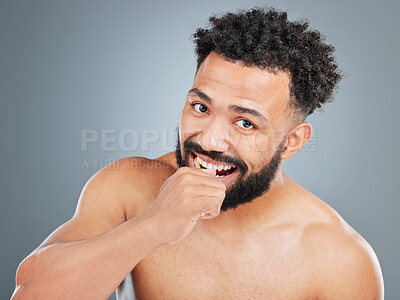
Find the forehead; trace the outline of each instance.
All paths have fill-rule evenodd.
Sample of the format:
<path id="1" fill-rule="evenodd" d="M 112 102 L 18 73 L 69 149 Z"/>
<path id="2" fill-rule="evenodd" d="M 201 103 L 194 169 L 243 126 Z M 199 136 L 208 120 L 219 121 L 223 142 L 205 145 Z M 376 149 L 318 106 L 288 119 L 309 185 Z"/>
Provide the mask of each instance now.
<path id="1" fill-rule="evenodd" d="M 200 89 L 217 102 L 226 102 L 250 106 L 261 110 L 270 118 L 278 118 L 286 116 L 285 108 L 289 101 L 290 97 L 290 93 L 289 86 L 290 80 L 289 76 L 286 72 L 280 71 L 275 74 L 255 67 L 247 67 L 240 63 L 233 63 L 226 60 L 213 51 L 202 63 L 196 75 L 193 86 Z"/>

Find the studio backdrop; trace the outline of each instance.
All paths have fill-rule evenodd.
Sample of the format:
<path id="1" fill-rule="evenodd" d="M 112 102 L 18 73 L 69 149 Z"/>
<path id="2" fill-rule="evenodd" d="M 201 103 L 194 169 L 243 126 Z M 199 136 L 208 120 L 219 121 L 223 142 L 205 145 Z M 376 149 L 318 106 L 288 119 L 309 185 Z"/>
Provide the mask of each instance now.
<path id="1" fill-rule="evenodd" d="M 385 282 L 386 299 L 400 299 L 400 240 L 398 232 L 400 227 L 399 148 L 400 77 L 399 2 L 394 0 L 382 1 L 313 1 L 309 0 L 255 1 L 226 0 L 222 1 L 121 1 L 1 0 L 0 5 L 0 93 L 1 155 L 0 206 L 1 262 L 0 299 L 10 298 L 15 285 L 15 272 L 19 262 L 35 248 L 57 227 L 72 217 L 82 188 L 93 174 L 108 164 L 123 157 L 140 156 L 155 158 L 175 149 L 175 130 L 186 95 L 192 84 L 196 64 L 191 36 L 198 27 L 206 26 L 209 15 L 266 4 L 288 12 L 290 21 L 307 17 L 311 26 L 327 36 L 327 42 L 335 46 L 337 60 L 344 75 L 334 101 L 307 119 L 313 126 L 314 135 L 302 151 L 285 162 L 283 169 L 293 179 L 329 204 L 370 243 L 379 258 Z"/>

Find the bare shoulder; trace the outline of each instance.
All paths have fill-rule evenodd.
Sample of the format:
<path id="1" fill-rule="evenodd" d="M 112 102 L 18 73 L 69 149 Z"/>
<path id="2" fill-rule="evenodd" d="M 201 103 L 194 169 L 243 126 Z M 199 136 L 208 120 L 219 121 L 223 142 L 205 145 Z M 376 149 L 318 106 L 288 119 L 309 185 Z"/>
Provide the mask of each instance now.
<path id="1" fill-rule="evenodd" d="M 327 299 L 383 299 L 384 290 L 382 274 L 378 259 L 374 251 L 368 242 L 354 229 L 331 207 L 316 196 L 310 193 L 308 196 L 310 206 L 315 218 L 310 218 L 311 221 L 304 226 L 302 230 L 301 246 L 309 263 L 313 278 L 316 286 L 315 289 L 318 293 L 318 298 Z"/>
<path id="2" fill-rule="evenodd" d="M 119 160 L 108 165 L 95 173 L 85 184 L 80 195 L 74 216 L 68 221 L 56 229 L 40 246 L 41 248 L 56 242 L 63 242 L 83 239 L 98 235 L 111 230 L 128 220 L 136 216 L 148 207 L 158 194 L 159 189 L 167 178 L 175 172 L 175 167 L 164 158 L 158 159 L 149 159 L 142 157 L 127 157 Z"/>
<path id="3" fill-rule="evenodd" d="M 123 205 L 125 214 L 127 220 L 135 216 L 148 207 L 158 194 L 160 188 L 167 178 L 171 176 L 176 171 L 176 167 L 172 164 L 171 153 L 155 159 L 151 159 L 143 157 L 129 157 L 121 159 L 105 167 L 97 176 L 105 177 L 97 181 L 107 180 L 111 191 L 118 194 L 121 199 L 121 205 Z"/>

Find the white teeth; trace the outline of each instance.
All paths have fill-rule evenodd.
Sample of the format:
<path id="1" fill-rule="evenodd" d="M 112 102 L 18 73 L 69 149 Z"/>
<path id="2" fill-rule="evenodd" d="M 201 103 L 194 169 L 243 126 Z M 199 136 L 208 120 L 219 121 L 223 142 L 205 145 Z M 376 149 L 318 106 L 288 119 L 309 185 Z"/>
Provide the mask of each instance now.
<path id="1" fill-rule="evenodd" d="M 216 165 L 209 163 L 208 163 L 204 161 L 199 157 L 197 155 L 197 160 L 201 166 L 208 169 L 212 169 L 220 171 L 223 169 L 224 170 L 228 170 L 232 168 L 232 166 L 226 165 Z"/>
<path id="2" fill-rule="evenodd" d="M 198 156 L 198 161 L 202 167 L 203 166 L 205 168 L 209 168 L 206 166 L 208 166 L 206 162 L 202 161 Z"/>

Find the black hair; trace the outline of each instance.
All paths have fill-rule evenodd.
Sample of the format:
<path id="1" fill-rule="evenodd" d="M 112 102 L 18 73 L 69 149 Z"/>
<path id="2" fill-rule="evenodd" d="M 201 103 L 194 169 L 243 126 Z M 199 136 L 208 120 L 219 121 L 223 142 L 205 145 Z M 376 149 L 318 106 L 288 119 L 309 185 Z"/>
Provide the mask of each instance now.
<path id="1" fill-rule="evenodd" d="M 228 61 L 244 63 L 245 66 L 256 67 L 275 73 L 279 71 L 286 71 L 290 76 L 290 87 L 291 99 L 289 103 L 300 116 L 302 121 L 317 108 L 321 108 L 322 104 L 332 101 L 333 92 L 342 77 L 333 55 L 335 48 L 331 45 L 325 43 L 325 37 L 318 31 L 309 29 L 309 21 L 305 19 L 293 22 L 289 21 L 286 12 L 282 12 L 272 8 L 265 8 L 255 7 L 249 10 L 239 10 L 235 13 L 229 12 L 219 16 L 215 14 L 209 18 L 209 28 L 198 28 L 192 36 L 194 40 L 197 59 L 197 70 L 208 55 L 213 51 L 222 56 Z"/>

